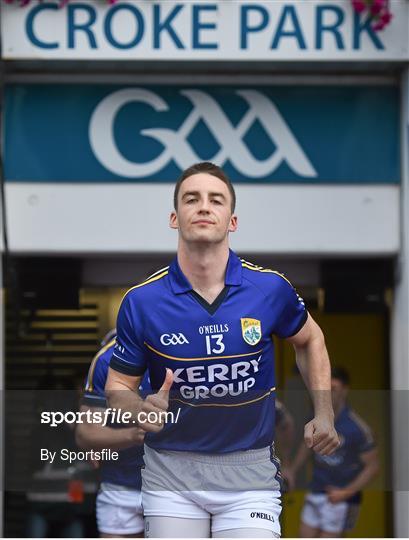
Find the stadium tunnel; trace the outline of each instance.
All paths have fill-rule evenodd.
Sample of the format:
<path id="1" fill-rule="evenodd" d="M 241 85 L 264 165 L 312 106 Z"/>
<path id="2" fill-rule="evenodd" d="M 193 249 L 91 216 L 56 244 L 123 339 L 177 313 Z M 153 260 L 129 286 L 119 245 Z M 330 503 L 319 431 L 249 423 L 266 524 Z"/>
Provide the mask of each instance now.
<path id="1" fill-rule="evenodd" d="M 96 258 L 20 256 L 8 261 L 5 357 L 6 361 L 5 380 L 10 396 L 6 401 L 6 439 L 10 441 L 6 458 L 6 475 L 15 475 L 16 463 L 22 475 L 31 450 L 29 439 L 31 414 L 33 410 L 33 392 L 41 379 L 47 376 L 52 380 L 83 381 L 92 358 L 104 334 L 115 325 L 116 313 L 123 295 L 128 289 L 171 261 L 173 254 L 112 258 L 101 256 Z M 379 445 L 382 464 L 382 474 L 365 494 L 361 516 L 353 535 L 371 535 L 371 531 L 384 531 L 386 536 L 391 529 L 391 498 L 387 478 L 390 473 L 390 447 L 389 356 L 389 326 L 394 274 L 394 260 L 385 258 L 305 260 L 284 258 L 273 255 L 243 253 L 243 257 L 265 267 L 277 269 L 289 277 L 324 331 L 332 362 L 347 368 L 351 375 L 352 403 L 373 428 Z M 305 417 L 298 414 L 305 394 L 298 388 L 293 349 L 277 339 L 276 349 L 278 388 L 296 421 L 298 443 L 301 438 Z M 19 515 L 28 510 L 24 494 L 13 492 L 7 494 L 5 512 L 5 530 L 7 537 L 24 533 Z M 283 531 L 286 536 L 297 535 L 298 518 L 306 485 L 285 496 Z M 92 535 L 92 525 L 87 525 Z"/>

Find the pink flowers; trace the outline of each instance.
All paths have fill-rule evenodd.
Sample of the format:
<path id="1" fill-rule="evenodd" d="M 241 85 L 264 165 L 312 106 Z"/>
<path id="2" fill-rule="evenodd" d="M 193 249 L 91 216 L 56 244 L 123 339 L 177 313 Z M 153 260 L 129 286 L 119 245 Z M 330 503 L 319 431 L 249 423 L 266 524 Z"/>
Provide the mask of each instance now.
<path id="1" fill-rule="evenodd" d="M 371 21 L 372 28 L 376 31 L 382 30 L 389 24 L 393 17 L 393 16 L 390 10 L 390 0 L 351 0 L 354 9 L 357 13 L 362 14 L 366 12 Z"/>
<path id="2" fill-rule="evenodd" d="M 354 8 L 357 13 L 362 13 L 367 9 L 367 5 L 365 1 L 363 0 L 352 0 L 352 3 Z"/>

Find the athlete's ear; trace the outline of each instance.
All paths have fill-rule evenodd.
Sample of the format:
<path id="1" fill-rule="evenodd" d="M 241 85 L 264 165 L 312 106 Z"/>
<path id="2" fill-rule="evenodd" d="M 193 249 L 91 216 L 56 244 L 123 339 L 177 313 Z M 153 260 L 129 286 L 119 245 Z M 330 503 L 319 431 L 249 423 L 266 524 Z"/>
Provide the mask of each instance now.
<path id="1" fill-rule="evenodd" d="M 177 215 L 176 211 L 172 211 L 170 215 L 170 219 L 169 222 L 170 228 L 174 229 L 178 229 L 178 222 Z"/>
<path id="2" fill-rule="evenodd" d="M 238 224 L 238 219 L 236 215 L 234 214 L 231 215 L 228 231 L 230 232 L 234 232 L 237 230 Z"/>

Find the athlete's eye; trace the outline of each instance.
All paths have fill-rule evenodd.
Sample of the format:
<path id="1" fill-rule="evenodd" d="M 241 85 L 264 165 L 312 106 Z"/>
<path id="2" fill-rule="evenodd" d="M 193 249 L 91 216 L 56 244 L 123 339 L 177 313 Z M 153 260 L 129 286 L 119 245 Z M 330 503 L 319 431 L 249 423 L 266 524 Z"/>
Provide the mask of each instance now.
<path id="1" fill-rule="evenodd" d="M 188 204 L 192 203 L 198 200 L 195 198 L 189 198 L 188 200 L 187 198 L 185 202 Z"/>
<path id="2" fill-rule="evenodd" d="M 222 203 L 222 201 L 218 199 L 213 199 L 212 202 L 218 205 L 221 205 Z"/>

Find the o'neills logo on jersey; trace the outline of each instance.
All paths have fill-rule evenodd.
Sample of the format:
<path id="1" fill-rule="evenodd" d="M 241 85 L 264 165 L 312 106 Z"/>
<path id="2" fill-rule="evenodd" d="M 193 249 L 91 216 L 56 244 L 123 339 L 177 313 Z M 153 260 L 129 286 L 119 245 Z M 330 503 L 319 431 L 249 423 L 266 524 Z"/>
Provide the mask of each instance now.
<path id="1" fill-rule="evenodd" d="M 241 318 L 242 335 L 245 342 L 252 346 L 256 345 L 260 340 L 262 336 L 261 327 L 261 321 L 256 319 L 248 318 Z"/>
<path id="2" fill-rule="evenodd" d="M 222 398 L 226 396 L 236 396 L 248 392 L 256 383 L 254 375 L 259 371 L 259 363 L 262 357 L 261 354 L 259 357 L 249 360 L 235 362 L 231 364 L 224 364 L 220 363 L 208 365 L 200 365 L 184 368 L 179 368 L 173 371 L 174 383 L 183 383 L 179 388 L 181 396 L 186 399 L 197 399 Z"/>
<path id="3" fill-rule="evenodd" d="M 229 331 L 229 327 L 227 323 L 223 323 L 225 324 L 219 324 L 200 326 L 199 329 L 199 334 L 201 335 L 205 335 L 221 333 L 225 333 Z"/>

